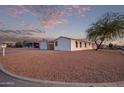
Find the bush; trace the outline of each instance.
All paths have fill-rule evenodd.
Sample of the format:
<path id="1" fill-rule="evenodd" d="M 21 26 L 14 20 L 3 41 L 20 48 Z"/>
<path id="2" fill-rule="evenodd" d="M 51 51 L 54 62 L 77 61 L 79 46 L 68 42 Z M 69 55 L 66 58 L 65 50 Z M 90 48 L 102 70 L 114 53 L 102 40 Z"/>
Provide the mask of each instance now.
<path id="1" fill-rule="evenodd" d="M 23 44 L 20 42 L 16 42 L 15 47 L 18 48 L 22 48 Z"/>
<path id="2" fill-rule="evenodd" d="M 109 48 L 113 48 L 113 44 L 111 42 L 109 45 Z"/>

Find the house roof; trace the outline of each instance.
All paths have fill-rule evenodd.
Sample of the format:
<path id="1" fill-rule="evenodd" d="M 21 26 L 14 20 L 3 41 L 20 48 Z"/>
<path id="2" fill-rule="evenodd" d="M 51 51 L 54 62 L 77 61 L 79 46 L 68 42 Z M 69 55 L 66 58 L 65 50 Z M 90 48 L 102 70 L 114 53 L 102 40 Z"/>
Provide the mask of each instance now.
<path id="1" fill-rule="evenodd" d="M 94 43 L 85 39 L 76 39 L 67 37 L 61 36 L 59 37 L 58 38 L 53 41 L 55 41 L 61 38 L 66 38 L 67 39 L 80 41 L 85 42 L 87 42 Z"/>

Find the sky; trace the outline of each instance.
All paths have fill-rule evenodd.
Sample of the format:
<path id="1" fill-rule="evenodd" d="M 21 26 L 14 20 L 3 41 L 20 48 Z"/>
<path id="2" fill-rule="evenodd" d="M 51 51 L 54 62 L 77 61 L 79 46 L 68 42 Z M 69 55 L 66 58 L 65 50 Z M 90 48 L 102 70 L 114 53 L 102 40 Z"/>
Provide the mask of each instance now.
<path id="1" fill-rule="evenodd" d="M 85 38 L 86 36 L 86 31 L 90 26 L 90 25 L 98 20 L 101 16 L 107 12 L 124 12 L 124 6 L 118 6 L 120 5 L 112 6 L 113 5 L 107 6 L 101 6 L 77 5 L 63 5 L 65 6 L 57 5 L 40 5 L 42 6 L 34 5 L 30 5 L 26 6 L 22 5 L 14 6 L 2 6 L 1 4 L 0 9 L 0 29 L 3 30 L 34 30 L 39 33 L 34 33 L 35 38 L 36 37 L 49 38 L 56 38 L 60 36 L 63 36 L 75 38 Z"/>

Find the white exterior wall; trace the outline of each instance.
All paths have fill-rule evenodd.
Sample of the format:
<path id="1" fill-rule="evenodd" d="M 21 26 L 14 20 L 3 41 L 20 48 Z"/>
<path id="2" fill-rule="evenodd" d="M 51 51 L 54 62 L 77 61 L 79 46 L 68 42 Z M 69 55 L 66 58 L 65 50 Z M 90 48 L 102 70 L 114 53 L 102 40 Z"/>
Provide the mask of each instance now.
<path id="1" fill-rule="evenodd" d="M 87 42 L 86 43 L 86 48 L 85 46 L 85 42 L 81 42 L 82 44 L 82 48 L 81 46 L 80 48 L 80 41 L 76 40 L 72 40 L 71 40 L 71 51 L 84 50 L 93 49 L 92 44 L 88 45 L 90 44 Z M 78 47 L 76 47 L 76 43 L 75 42 L 77 41 L 78 43 Z"/>
<path id="2" fill-rule="evenodd" d="M 67 51 L 71 51 L 71 40 L 69 39 L 64 38 L 60 38 L 55 41 L 56 42 L 57 41 L 58 42 L 58 46 L 55 46 L 55 42 L 54 45 L 54 50 Z"/>
<path id="3" fill-rule="evenodd" d="M 39 43 L 40 46 L 38 47 L 41 49 L 47 50 L 48 49 L 47 46 L 47 41 L 45 40 L 41 41 Z"/>

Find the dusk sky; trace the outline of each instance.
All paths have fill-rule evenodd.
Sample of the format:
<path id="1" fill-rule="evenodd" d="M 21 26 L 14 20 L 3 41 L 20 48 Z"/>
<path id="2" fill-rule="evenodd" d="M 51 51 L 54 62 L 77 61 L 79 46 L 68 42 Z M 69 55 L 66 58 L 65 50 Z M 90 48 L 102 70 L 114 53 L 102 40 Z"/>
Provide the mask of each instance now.
<path id="1" fill-rule="evenodd" d="M 40 37 L 55 38 L 60 36 L 64 36 L 78 38 L 85 38 L 86 34 L 85 32 L 90 25 L 94 22 L 98 20 L 97 19 L 105 13 L 108 12 L 124 12 L 124 6 L 80 6 L 76 5 L 68 6 L 37 6 L 39 5 L 31 6 L 2 6 L 1 4 L 0 9 L 0 29 L 2 29 L 7 30 L 5 29 L 14 30 L 35 30 L 40 32 L 38 33 L 34 33 L 35 37 Z"/>

